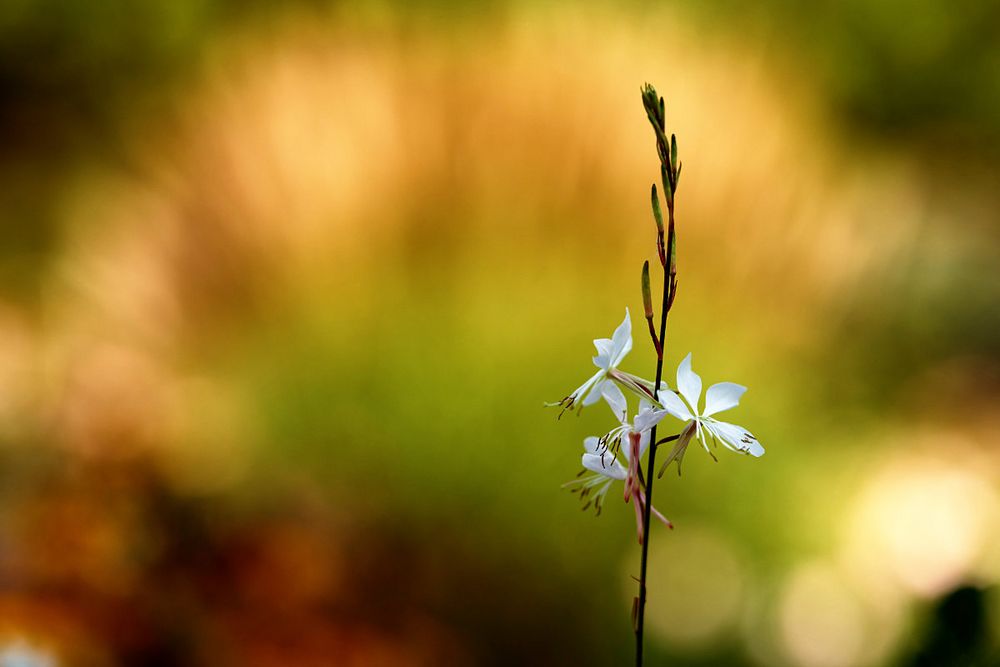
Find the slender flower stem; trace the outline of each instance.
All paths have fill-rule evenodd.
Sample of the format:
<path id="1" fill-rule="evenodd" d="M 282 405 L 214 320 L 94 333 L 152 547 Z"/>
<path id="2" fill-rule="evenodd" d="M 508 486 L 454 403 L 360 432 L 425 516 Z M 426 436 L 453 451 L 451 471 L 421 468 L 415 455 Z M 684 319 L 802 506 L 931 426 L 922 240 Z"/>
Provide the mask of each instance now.
<path id="1" fill-rule="evenodd" d="M 661 177 L 668 214 L 667 243 L 665 252 L 663 246 L 663 222 L 655 185 L 652 189 L 652 208 L 658 231 L 657 239 L 658 253 L 663 271 L 663 284 L 659 336 L 653 331 L 651 309 L 648 304 L 648 270 L 644 266 L 643 277 L 643 289 L 651 335 L 657 354 L 657 361 L 653 397 L 657 401 L 662 378 L 667 316 L 672 306 L 676 290 L 676 242 L 674 222 L 674 196 L 680 171 L 677 161 L 677 148 L 676 139 L 672 134 L 668 143 L 665 128 L 665 111 L 663 98 L 656 95 L 656 90 L 647 84 L 643 90 L 643 103 L 657 139 L 657 151 L 661 166 Z M 636 666 L 641 667 L 643 662 L 644 626 L 649 539 L 653 493 L 655 458 L 659 443 L 655 425 L 651 428 L 649 452 L 645 478 L 645 504 L 643 508 L 643 522 L 638 600 L 634 603 L 636 646 Z"/>
<path id="2" fill-rule="evenodd" d="M 656 424 L 651 428 L 650 439 L 651 443 L 646 470 L 646 500 L 643 512 L 643 540 L 641 548 L 639 591 L 635 628 L 636 640 L 636 666 L 641 667 L 643 659 L 643 643 L 648 553 L 651 512 L 653 497 L 653 488 L 656 452 L 659 444 L 656 438 Z M 671 279 L 669 270 L 664 269 L 663 300 L 661 310 L 658 353 L 654 389 L 654 399 L 657 398 L 662 377 L 663 361 L 663 350 L 665 342 L 666 324 L 669 306 Z M 673 207 L 669 206 L 670 223 L 673 228 Z"/>

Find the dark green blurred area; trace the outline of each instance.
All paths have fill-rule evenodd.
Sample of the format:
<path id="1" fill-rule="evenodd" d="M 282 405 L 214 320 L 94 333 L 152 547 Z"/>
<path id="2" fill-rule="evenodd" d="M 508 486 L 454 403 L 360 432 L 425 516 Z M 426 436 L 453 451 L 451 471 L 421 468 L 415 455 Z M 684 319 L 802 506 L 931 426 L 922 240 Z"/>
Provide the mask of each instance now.
<path id="1" fill-rule="evenodd" d="M 941 152 L 970 152 L 995 165 L 998 143 L 997 119 L 1000 106 L 997 41 L 1000 22 L 1000 4 L 993 2 L 890 1 L 886 2 L 799 3 L 779 1 L 749 4 L 729 2 L 702 3 L 712 20 L 724 24 L 735 15 L 747 15 L 755 29 L 787 41 L 803 54 L 835 109 L 850 123 L 863 129 L 878 140 L 914 145 L 927 152 L 928 161 Z"/>
<path id="2" fill-rule="evenodd" d="M 646 191 L 657 172 L 637 89 L 647 77 L 665 94 L 686 165 L 680 194 L 681 291 L 669 330 L 666 378 L 689 349 L 707 385 L 729 379 L 751 387 L 733 420 L 757 432 L 769 453 L 760 460 L 692 451 L 681 479 L 671 471 L 657 487 L 658 504 L 678 527 L 653 536 L 649 665 L 991 664 L 998 649 L 1000 360 L 1000 199 L 1000 4 L 974 2 L 605 4 L 585 10 L 566 3 L 432 3 L 102 2 L 93 6 L 16 0 L 0 7 L 0 428 L 3 507 L 0 519 L 0 652 L 23 642 L 66 665 L 171 664 L 250 665 L 627 664 L 632 649 L 628 613 L 638 556 L 629 507 L 611 506 L 596 520 L 558 486 L 578 472 L 581 439 L 610 427 L 603 405 L 576 418 L 541 409 L 589 376 L 590 339 L 607 336 L 629 305 L 637 338 L 628 369 L 651 376 L 654 361 L 638 315 L 638 268 L 653 253 Z"/>
<path id="3" fill-rule="evenodd" d="M 793 49 L 840 112 L 881 139 L 908 141 L 934 151 L 968 150 L 992 161 L 997 160 L 1000 83 L 998 47 L 1000 4 L 989 2 L 908 2 L 807 4 L 774 0 L 750 5 L 719 0 L 690 7 L 679 4 L 706 31 L 743 32 L 775 42 L 778 49 Z M 312 9 L 320 19 L 332 22 L 345 15 L 392 16 L 397 28 L 419 28 L 433 21 L 448 32 L 448 21 L 486 21 L 500 19 L 518 3 L 491 2 L 469 9 L 458 3 L 370 3 L 365 7 L 308 0 L 286 3 L 279 9 L 269 2 L 148 2 L 140 6 L 111 0 L 87 7 L 72 3 L 14 0 L 0 10 L 4 93 L 5 129 L 14 128 L 24 110 L 49 112 L 52 123 L 85 122 L 89 131 L 118 120 L 123 107 L 172 83 L 196 65 L 208 42 L 231 27 L 273 21 L 294 8 Z M 648 3 L 634 3 L 630 10 L 640 14 L 653 6 Z"/>

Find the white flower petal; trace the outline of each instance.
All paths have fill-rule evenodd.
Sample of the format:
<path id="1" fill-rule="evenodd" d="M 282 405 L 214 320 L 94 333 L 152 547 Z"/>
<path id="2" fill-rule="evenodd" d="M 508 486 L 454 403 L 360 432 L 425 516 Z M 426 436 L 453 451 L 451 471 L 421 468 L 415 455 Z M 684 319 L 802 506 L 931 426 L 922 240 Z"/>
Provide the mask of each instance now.
<path id="1" fill-rule="evenodd" d="M 610 452 L 601 455 L 586 453 L 582 455 L 582 464 L 587 469 L 610 478 L 620 480 L 624 480 L 627 474 L 625 469 Z"/>
<path id="2" fill-rule="evenodd" d="M 743 427 L 713 419 L 704 421 L 702 425 L 727 447 L 735 451 L 749 454 L 755 457 L 759 457 L 766 453 L 764 449 L 753 435 Z"/>
<path id="3" fill-rule="evenodd" d="M 577 388 L 570 395 L 575 403 L 579 403 L 587 394 L 587 392 L 591 390 L 595 382 L 596 382 L 604 375 L 604 371 L 598 371 Z"/>
<path id="4" fill-rule="evenodd" d="M 686 404 L 672 391 L 668 389 L 659 393 L 658 400 L 667 412 L 679 420 L 686 422 L 693 420 L 695 418 Z"/>
<path id="5" fill-rule="evenodd" d="M 582 406 L 587 406 L 592 405 L 598 401 L 602 396 L 603 386 L 608 380 L 604 379 L 604 371 L 599 371 L 592 379 L 596 381 L 582 402 Z"/>
<path id="6" fill-rule="evenodd" d="M 698 403 L 700 399 L 702 387 L 702 380 L 691 368 L 692 353 L 689 353 L 680 364 L 677 371 L 677 386 L 679 391 L 689 405 L 693 414 L 698 414 Z"/>
<path id="7" fill-rule="evenodd" d="M 613 346 L 613 340 L 604 338 L 602 339 L 594 339 L 593 343 L 599 354 L 592 358 L 594 365 L 604 370 L 608 370 L 611 362 Z"/>
<path id="8" fill-rule="evenodd" d="M 626 399 L 620 388 L 612 381 L 605 381 L 602 385 L 602 395 L 619 421 L 623 422 L 627 421 L 627 404 Z"/>
<path id="9" fill-rule="evenodd" d="M 647 409 L 641 410 L 635 418 L 633 426 L 633 430 L 641 433 L 646 432 L 650 429 L 667 415 L 668 411 L 664 409 L 662 410 Z"/>
<path id="10" fill-rule="evenodd" d="M 595 454 L 599 453 L 605 450 L 604 446 L 600 444 L 600 438 L 594 436 L 590 436 L 584 439 L 584 448 L 586 453 Z"/>
<path id="11" fill-rule="evenodd" d="M 705 406 L 702 416 L 709 416 L 734 407 L 738 405 L 741 397 L 748 389 L 744 386 L 729 382 L 722 382 L 713 385 L 707 389 L 705 396 Z"/>
<path id="12" fill-rule="evenodd" d="M 625 318 L 615 331 L 612 337 L 613 346 L 611 352 L 611 367 L 617 367 L 632 348 L 631 322 L 628 308 L 626 308 Z"/>

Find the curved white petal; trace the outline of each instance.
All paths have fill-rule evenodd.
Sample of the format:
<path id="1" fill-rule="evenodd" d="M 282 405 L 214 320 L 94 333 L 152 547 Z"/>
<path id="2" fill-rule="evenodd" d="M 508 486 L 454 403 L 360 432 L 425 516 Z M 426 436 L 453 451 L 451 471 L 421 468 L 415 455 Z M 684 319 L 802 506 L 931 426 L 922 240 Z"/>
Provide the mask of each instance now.
<path id="1" fill-rule="evenodd" d="M 605 450 L 604 446 L 600 444 L 600 438 L 594 436 L 590 436 L 584 439 L 584 448 L 586 453 L 593 454 L 597 454 Z"/>
<path id="2" fill-rule="evenodd" d="M 695 419 L 687 405 L 671 390 L 660 391 L 658 399 L 668 413 L 680 420 L 686 422 Z"/>
<path id="3" fill-rule="evenodd" d="M 611 366 L 616 368 L 632 348 L 631 322 L 628 308 L 626 308 L 625 318 L 612 335 Z"/>
<path id="4" fill-rule="evenodd" d="M 626 399 L 620 388 L 612 381 L 606 381 L 602 383 L 602 395 L 610 407 L 616 418 L 621 422 L 627 422 L 627 404 Z"/>
<path id="5" fill-rule="evenodd" d="M 649 408 L 645 410 L 640 410 L 639 414 L 635 417 L 633 425 L 633 430 L 642 433 L 646 432 L 661 420 L 668 414 L 668 410 L 656 410 Z"/>
<path id="6" fill-rule="evenodd" d="M 690 407 L 693 414 L 698 414 L 698 403 L 700 399 L 702 387 L 702 380 L 691 368 L 692 355 L 690 352 L 682 361 L 678 367 L 677 374 L 677 386 L 679 391 Z"/>
<path id="7" fill-rule="evenodd" d="M 603 376 L 604 372 L 602 371 L 598 371 L 577 388 L 570 395 L 575 403 L 580 402 L 587 394 L 587 392 L 591 390 L 595 382 L 596 382 Z"/>
<path id="8" fill-rule="evenodd" d="M 582 455 L 582 463 L 585 468 L 599 474 L 618 480 L 624 480 L 627 474 L 625 469 L 610 452 L 601 455 L 586 453 Z"/>
<path id="9" fill-rule="evenodd" d="M 594 365 L 604 370 L 608 370 L 612 359 L 613 343 L 611 339 L 604 338 L 602 339 L 594 339 L 593 342 L 598 354 L 592 358 Z"/>
<path id="10" fill-rule="evenodd" d="M 753 435 L 747 430 L 740 426 L 716 420 L 707 420 L 702 424 L 706 429 L 726 446 L 732 450 L 759 457 L 766 453 L 764 449 Z"/>
<path id="11" fill-rule="evenodd" d="M 741 397 L 748 389 L 744 386 L 729 382 L 722 382 L 713 385 L 707 389 L 705 396 L 705 406 L 702 416 L 709 416 L 734 407 L 738 405 Z"/>
<path id="12" fill-rule="evenodd" d="M 604 371 L 599 371 L 592 379 L 594 383 L 589 392 L 584 398 L 582 402 L 583 406 L 593 405 L 595 403 L 602 397 L 603 385 L 609 381 L 604 378 Z"/>

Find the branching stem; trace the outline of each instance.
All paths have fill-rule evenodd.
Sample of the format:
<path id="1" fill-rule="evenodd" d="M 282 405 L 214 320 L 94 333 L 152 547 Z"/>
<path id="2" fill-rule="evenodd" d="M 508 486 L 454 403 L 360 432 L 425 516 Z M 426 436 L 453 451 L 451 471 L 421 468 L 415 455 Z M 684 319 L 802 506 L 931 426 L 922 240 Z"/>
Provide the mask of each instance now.
<path id="1" fill-rule="evenodd" d="M 643 539 L 641 547 L 639 594 L 636 612 L 635 632 L 636 636 L 636 666 L 641 667 L 643 659 L 643 644 L 648 554 L 651 513 L 653 498 L 653 488 L 656 451 L 660 443 L 656 439 L 656 425 L 651 428 L 650 440 L 654 444 L 650 447 L 646 471 L 646 501 L 643 510 Z M 657 360 L 653 399 L 657 398 L 662 377 L 663 363 L 663 352 L 672 281 L 670 271 L 665 267 L 660 324 L 657 349 Z M 671 229 L 673 228 L 673 205 L 668 207 Z"/>
<path id="2" fill-rule="evenodd" d="M 656 135 L 658 156 L 661 164 L 661 175 L 668 215 L 666 253 L 662 248 L 663 227 L 655 185 L 652 190 L 654 215 L 658 229 L 658 251 L 663 269 L 663 281 L 659 330 L 659 335 L 654 331 L 651 313 L 647 307 L 647 315 L 652 340 L 657 353 L 657 359 L 653 398 L 657 399 L 662 378 L 667 316 L 673 304 L 676 290 L 676 241 L 674 223 L 674 198 L 678 175 L 676 138 L 672 135 L 668 144 L 665 129 L 665 116 L 663 99 L 658 97 L 652 86 L 647 85 L 643 91 L 643 103 Z M 642 519 L 643 524 L 638 598 L 633 605 L 634 625 L 636 640 L 636 666 L 641 667 L 643 662 L 643 647 L 649 538 L 652 509 L 655 457 L 659 445 L 679 437 L 674 435 L 657 442 L 655 425 L 651 429 L 650 440 L 653 444 L 649 449 L 645 480 L 645 500 Z"/>
<path id="3" fill-rule="evenodd" d="M 653 318 L 648 316 L 647 321 L 650 335 L 654 345 L 658 358 L 662 357 L 662 345 L 654 327 Z"/>

